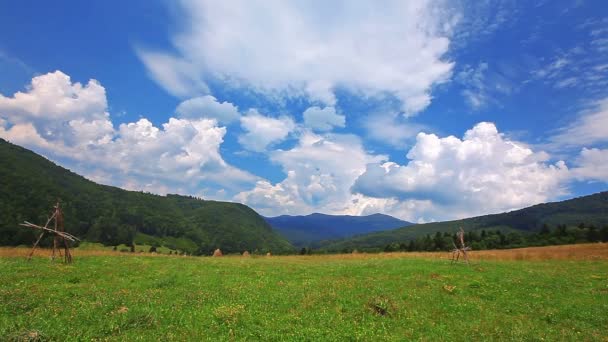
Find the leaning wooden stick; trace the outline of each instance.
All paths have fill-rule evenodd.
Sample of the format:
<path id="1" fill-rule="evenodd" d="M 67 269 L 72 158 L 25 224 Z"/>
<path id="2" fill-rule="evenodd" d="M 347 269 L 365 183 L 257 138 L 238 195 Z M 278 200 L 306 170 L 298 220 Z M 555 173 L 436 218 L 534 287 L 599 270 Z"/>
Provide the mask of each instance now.
<path id="1" fill-rule="evenodd" d="M 38 244 L 43 236 L 44 236 L 45 232 L 43 231 L 39 236 L 35 243 L 34 244 L 32 249 L 28 256 L 28 260 L 30 260 L 31 259 Z"/>
<path id="2" fill-rule="evenodd" d="M 39 229 L 48 232 L 50 232 L 73 242 L 77 241 L 81 241 L 78 238 L 66 232 L 55 231 L 55 230 L 40 226 L 31 223 L 27 221 L 24 221 L 24 223 L 20 224 L 21 226 L 28 227 L 36 229 Z"/>
<path id="3" fill-rule="evenodd" d="M 46 231 L 43 231 L 38 238 L 34 244 L 32 249 L 28 256 L 28 260 L 30 260 L 33 255 L 36 248 L 42 237 L 44 236 L 45 232 Z M 57 212 L 53 212 L 53 215 L 47 219 L 47 221 L 44 227 L 46 228 L 52 219 L 55 217 L 56 213 Z M 26 222 L 27 224 L 27 221 Z"/>

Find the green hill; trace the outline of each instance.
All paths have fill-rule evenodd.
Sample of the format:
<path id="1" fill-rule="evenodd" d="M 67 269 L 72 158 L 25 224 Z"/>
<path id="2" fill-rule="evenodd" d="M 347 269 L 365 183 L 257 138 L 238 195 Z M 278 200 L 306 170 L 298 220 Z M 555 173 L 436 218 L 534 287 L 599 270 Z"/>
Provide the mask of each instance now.
<path id="1" fill-rule="evenodd" d="M 138 243 L 162 245 L 191 253 L 208 254 L 216 247 L 227 253 L 250 251 L 282 253 L 293 251 L 293 246 L 273 231 L 263 218 L 250 208 L 242 204 L 203 200 L 198 198 L 175 195 L 160 196 L 147 193 L 128 191 L 115 187 L 100 185 L 55 164 L 33 152 L 0 139 L 0 245 L 32 244 L 36 232 L 17 226 L 25 220 L 36 223 L 44 222 L 56 199 L 60 198 L 64 212 L 66 231 L 86 240 L 111 245 Z"/>
<path id="2" fill-rule="evenodd" d="M 323 249 L 333 251 L 360 249 L 382 248 L 388 244 L 413 240 L 429 234 L 442 233 L 455 233 L 461 226 L 465 231 L 498 230 L 502 231 L 539 232 L 544 225 L 554 228 L 558 225 L 577 226 L 581 224 L 588 226 L 602 227 L 608 225 L 608 192 L 601 192 L 595 194 L 563 201 L 535 205 L 530 207 L 505 213 L 481 216 L 459 220 L 412 225 L 405 227 L 362 235 L 347 239 L 332 241 L 325 241 L 321 244 Z"/>

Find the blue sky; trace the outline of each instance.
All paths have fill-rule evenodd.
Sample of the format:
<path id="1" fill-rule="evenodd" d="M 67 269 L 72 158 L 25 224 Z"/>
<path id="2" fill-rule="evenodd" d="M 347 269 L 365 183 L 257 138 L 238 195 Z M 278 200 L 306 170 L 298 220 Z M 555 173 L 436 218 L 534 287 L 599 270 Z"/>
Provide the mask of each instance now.
<path id="1" fill-rule="evenodd" d="M 542 202 L 563 199 L 606 190 L 608 179 L 608 7 L 601 1 L 543 1 L 539 2 L 467 1 L 355 2 L 219 1 L 63 1 L 59 3 L 22 1 L 0 3 L 0 137 L 31 149 L 97 182 L 160 194 L 179 193 L 246 203 L 265 215 L 322 213 L 359 215 L 381 212 L 416 222 L 450 219 L 515 209 Z"/>

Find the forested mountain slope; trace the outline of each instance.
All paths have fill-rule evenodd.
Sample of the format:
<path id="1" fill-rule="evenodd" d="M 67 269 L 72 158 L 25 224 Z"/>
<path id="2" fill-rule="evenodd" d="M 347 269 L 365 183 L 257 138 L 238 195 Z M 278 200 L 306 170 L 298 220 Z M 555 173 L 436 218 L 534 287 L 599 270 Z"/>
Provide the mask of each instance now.
<path id="1" fill-rule="evenodd" d="M 0 245 L 32 244 L 35 232 L 17 226 L 25 220 L 35 223 L 43 223 L 55 202 L 59 197 L 64 211 L 66 231 L 88 241 L 101 242 L 107 245 L 131 244 L 136 237 L 148 240 L 170 243 L 174 248 L 200 254 L 210 253 L 214 248 L 220 248 L 225 252 L 253 251 L 282 253 L 292 251 L 291 244 L 271 229 L 264 219 L 253 210 L 242 204 L 204 200 L 196 198 L 176 195 L 159 196 L 147 193 L 128 191 L 119 188 L 97 184 L 51 162 L 33 152 L 0 139 Z"/>
<path id="2" fill-rule="evenodd" d="M 374 248 L 379 248 L 391 243 L 407 241 L 438 232 L 443 232 L 455 233 L 461 226 L 465 231 L 482 230 L 501 230 L 505 231 L 514 230 L 525 232 L 539 232 L 544 225 L 554 228 L 558 225 L 575 226 L 582 225 L 601 227 L 608 225 L 608 192 L 602 192 L 591 195 L 557 202 L 540 204 L 514 211 L 499 214 L 487 215 L 459 220 L 418 224 L 396 229 L 362 235 L 343 240 L 326 242 L 322 247 L 329 250 L 340 250 Z"/>
<path id="3" fill-rule="evenodd" d="M 274 217 L 267 217 L 266 220 L 273 228 L 279 232 L 295 245 L 300 247 L 309 246 L 315 247 L 320 241 L 324 240 L 344 238 L 367 233 L 398 228 L 413 224 L 388 215 L 378 214 L 363 216 L 337 215 L 328 215 L 316 213 L 305 216 L 293 216 L 285 215 Z"/>

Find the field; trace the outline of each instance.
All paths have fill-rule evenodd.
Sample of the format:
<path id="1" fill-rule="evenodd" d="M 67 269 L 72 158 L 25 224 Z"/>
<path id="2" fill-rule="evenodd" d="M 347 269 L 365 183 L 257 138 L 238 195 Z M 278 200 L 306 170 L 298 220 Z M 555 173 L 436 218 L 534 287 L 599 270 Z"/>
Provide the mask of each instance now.
<path id="1" fill-rule="evenodd" d="M 85 250 L 75 250 L 75 262 L 71 265 L 49 262 L 47 250 L 29 262 L 24 259 L 27 249 L 0 248 L 0 340 L 311 340 L 541 340 L 608 341 L 608 244 L 591 244 L 503 251 L 480 251 L 472 255 L 473 265 L 450 265 L 446 253 L 405 253 L 267 257 L 181 257 Z"/>

